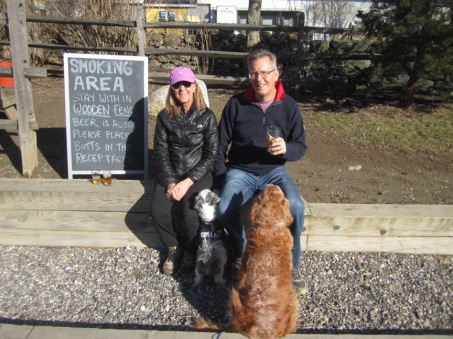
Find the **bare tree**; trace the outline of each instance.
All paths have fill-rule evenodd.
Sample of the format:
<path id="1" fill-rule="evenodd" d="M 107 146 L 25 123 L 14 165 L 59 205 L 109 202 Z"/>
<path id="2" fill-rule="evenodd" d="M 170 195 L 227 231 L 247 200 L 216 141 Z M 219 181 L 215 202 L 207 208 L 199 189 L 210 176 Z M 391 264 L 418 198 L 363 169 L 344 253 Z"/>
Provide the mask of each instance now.
<path id="1" fill-rule="evenodd" d="M 249 0 L 249 6 L 247 20 L 247 24 L 254 25 L 259 25 L 261 20 L 261 12 L 262 0 Z M 260 43 L 260 31 L 248 31 L 247 36 L 247 49 L 252 50 L 256 45 Z"/>
<path id="2" fill-rule="evenodd" d="M 354 9 L 354 7 L 351 3 L 340 0 L 319 0 L 315 1 L 308 1 L 304 2 L 304 11 L 306 14 L 307 20 L 310 25 L 328 27 L 346 28 L 347 25 L 354 20 L 357 13 Z"/>

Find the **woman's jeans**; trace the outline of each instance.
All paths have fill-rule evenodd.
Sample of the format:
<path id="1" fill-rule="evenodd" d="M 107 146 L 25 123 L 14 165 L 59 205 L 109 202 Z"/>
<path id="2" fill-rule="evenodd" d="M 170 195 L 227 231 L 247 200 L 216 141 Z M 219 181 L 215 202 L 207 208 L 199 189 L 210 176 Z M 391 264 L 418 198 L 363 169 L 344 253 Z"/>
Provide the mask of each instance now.
<path id="1" fill-rule="evenodd" d="M 290 228 L 292 234 L 294 239 L 293 256 L 293 268 L 300 268 L 301 246 L 300 241 L 304 220 L 304 203 L 297 188 L 289 175 L 285 166 L 281 166 L 263 175 L 258 175 L 237 169 L 229 169 L 225 176 L 225 179 L 220 194 L 221 199 L 217 207 L 218 215 L 219 219 L 229 234 L 232 247 L 236 257 L 240 257 L 245 249 L 246 243 L 245 230 L 242 222 L 240 209 L 255 193 L 264 189 L 266 185 L 271 184 L 279 186 L 290 203 L 290 208 L 294 221 Z"/>

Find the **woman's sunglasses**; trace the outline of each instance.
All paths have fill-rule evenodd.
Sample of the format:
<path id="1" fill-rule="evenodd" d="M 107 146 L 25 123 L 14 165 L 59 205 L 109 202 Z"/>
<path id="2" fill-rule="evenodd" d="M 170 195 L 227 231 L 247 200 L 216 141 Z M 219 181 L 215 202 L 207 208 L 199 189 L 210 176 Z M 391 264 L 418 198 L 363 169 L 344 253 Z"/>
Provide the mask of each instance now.
<path id="1" fill-rule="evenodd" d="M 171 86 L 173 90 L 178 90 L 181 86 L 181 85 L 185 87 L 185 88 L 189 88 L 194 84 L 188 81 L 181 81 L 179 82 L 178 82 L 172 85 Z"/>

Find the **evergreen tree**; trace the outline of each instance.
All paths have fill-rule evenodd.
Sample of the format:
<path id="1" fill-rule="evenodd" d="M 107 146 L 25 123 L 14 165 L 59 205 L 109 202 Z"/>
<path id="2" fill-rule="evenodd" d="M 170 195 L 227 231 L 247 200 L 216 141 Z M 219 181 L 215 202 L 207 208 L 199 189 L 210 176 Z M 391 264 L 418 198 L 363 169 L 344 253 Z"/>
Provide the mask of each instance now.
<path id="1" fill-rule="evenodd" d="M 374 39 L 377 54 L 374 72 L 375 80 L 381 80 L 386 76 L 400 74 L 404 71 L 408 76 L 405 93 L 400 102 L 401 107 L 411 107 L 419 82 L 430 74 L 453 74 L 453 24 L 451 16 L 452 12 L 452 0 L 383 0 L 375 3 L 368 13 L 360 11 L 358 17 L 362 19 L 362 23 L 367 36 Z"/>

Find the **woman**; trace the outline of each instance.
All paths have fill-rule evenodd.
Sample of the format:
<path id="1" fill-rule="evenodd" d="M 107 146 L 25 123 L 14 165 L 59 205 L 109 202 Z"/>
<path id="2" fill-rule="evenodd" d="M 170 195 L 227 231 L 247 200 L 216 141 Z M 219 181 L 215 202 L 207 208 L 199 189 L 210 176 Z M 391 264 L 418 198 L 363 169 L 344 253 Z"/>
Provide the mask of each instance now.
<path id="1" fill-rule="evenodd" d="M 156 156 L 157 170 L 157 175 L 151 209 L 151 216 L 156 227 L 161 240 L 168 250 L 167 256 L 162 265 L 162 273 L 171 274 L 177 270 L 182 255 L 180 270 L 187 273 L 193 271 L 195 264 L 195 257 L 197 248 L 196 239 L 199 223 L 197 212 L 193 208 L 194 197 L 202 190 L 206 188 L 211 188 L 213 182 L 212 171 L 218 143 L 217 121 L 214 113 L 207 107 L 203 96 L 192 71 L 186 67 L 178 67 L 170 73 L 170 86 L 166 101 L 165 109 L 160 112 L 157 117 L 154 140 L 154 151 Z"/>

